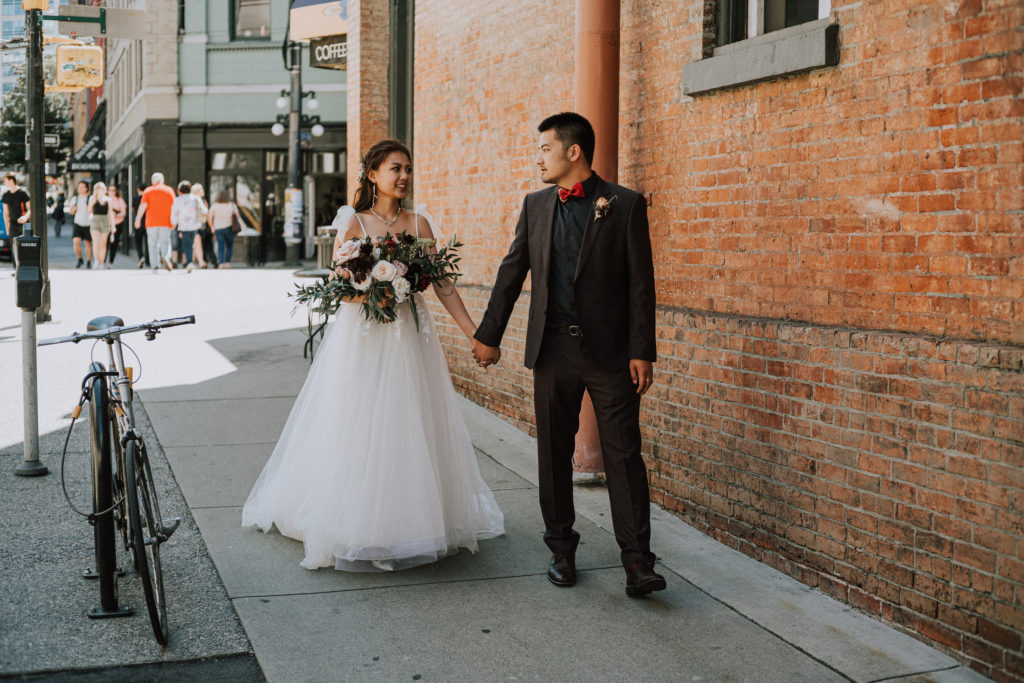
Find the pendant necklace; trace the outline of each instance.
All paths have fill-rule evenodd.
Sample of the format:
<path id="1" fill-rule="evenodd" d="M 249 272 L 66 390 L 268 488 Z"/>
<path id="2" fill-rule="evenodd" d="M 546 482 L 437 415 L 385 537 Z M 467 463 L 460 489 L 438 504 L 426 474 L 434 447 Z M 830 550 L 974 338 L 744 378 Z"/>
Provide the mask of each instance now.
<path id="1" fill-rule="evenodd" d="M 389 228 L 393 226 L 397 221 L 402 211 L 401 205 L 398 206 L 398 211 L 393 219 L 389 221 L 384 218 L 374 210 L 373 206 L 369 207 L 370 212 L 378 219 L 382 222 Z"/>

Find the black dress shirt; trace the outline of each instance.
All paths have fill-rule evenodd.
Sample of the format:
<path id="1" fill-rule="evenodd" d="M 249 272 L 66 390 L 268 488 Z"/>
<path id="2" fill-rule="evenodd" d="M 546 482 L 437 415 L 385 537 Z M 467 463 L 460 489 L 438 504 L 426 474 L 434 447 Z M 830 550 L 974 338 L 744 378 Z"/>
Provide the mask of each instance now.
<path id="1" fill-rule="evenodd" d="M 583 238 L 592 208 L 597 181 L 597 176 L 592 173 L 582 184 L 585 197 L 570 197 L 565 202 L 557 201 L 553 225 L 551 260 L 548 279 L 549 293 L 547 316 L 547 325 L 557 327 L 579 324 L 579 318 L 576 308 L 573 284 Z"/>

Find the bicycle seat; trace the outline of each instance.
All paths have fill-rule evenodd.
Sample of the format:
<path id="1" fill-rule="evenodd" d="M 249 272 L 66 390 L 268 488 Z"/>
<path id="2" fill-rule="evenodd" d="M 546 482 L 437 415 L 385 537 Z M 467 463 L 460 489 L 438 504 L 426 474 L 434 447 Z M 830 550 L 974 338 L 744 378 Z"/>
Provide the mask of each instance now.
<path id="1" fill-rule="evenodd" d="M 119 326 L 123 326 L 124 324 L 123 320 L 116 316 L 101 316 L 90 321 L 87 325 L 87 331 L 91 332 L 111 327 Z"/>

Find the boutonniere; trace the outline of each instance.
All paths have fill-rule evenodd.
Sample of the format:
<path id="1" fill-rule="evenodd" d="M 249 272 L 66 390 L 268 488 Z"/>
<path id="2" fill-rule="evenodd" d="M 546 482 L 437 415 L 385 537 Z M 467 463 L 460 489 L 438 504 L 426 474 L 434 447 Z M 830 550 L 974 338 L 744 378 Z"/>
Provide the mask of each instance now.
<path id="1" fill-rule="evenodd" d="M 594 219 L 597 220 L 606 216 L 607 216 L 611 209 L 612 204 L 618 195 L 614 195 L 609 198 L 599 197 L 595 200 L 593 207 L 594 215 Z"/>

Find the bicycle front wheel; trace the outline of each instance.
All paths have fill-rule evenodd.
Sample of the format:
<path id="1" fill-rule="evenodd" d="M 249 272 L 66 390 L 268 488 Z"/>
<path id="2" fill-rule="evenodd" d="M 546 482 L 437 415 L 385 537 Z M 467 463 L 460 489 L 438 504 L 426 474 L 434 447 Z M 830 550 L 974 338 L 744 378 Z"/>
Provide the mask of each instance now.
<path id="1" fill-rule="evenodd" d="M 142 581 L 145 600 L 155 638 L 162 645 L 168 645 L 168 633 L 166 603 L 159 552 L 162 536 L 161 521 L 155 511 L 156 506 L 155 489 L 145 452 L 135 440 L 128 440 L 125 446 L 125 491 L 127 503 L 129 532 L 133 540 L 132 545 L 136 569 Z"/>

